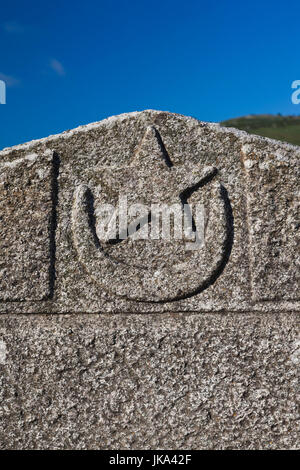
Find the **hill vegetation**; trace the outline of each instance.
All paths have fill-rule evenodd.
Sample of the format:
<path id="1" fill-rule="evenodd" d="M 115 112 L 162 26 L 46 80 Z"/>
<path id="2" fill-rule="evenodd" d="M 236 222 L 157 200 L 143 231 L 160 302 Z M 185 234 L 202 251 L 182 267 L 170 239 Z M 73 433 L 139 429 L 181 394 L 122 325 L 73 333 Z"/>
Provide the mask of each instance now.
<path id="1" fill-rule="evenodd" d="M 221 122 L 220 124 L 226 127 L 232 127 L 243 130 L 249 133 L 271 138 L 274 139 L 287 142 L 296 145 L 300 145 L 300 116 L 293 116 L 271 115 L 267 114 L 265 115 L 251 115 L 228 120 Z"/>

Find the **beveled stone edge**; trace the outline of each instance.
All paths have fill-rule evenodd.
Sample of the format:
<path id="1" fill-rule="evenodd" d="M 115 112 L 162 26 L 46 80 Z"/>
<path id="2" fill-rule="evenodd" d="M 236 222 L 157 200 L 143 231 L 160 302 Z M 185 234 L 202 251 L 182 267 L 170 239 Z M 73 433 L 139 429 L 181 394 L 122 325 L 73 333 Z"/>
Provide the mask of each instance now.
<path id="1" fill-rule="evenodd" d="M 207 122 L 199 120 L 193 117 L 167 111 L 147 109 L 142 111 L 135 111 L 127 113 L 124 113 L 106 118 L 105 119 L 77 127 L 73 129 L 64 131 L 60 133 L 51 135 L 43 138 L 30 141 L 10 147 L 3 148 L 0 152 L 0 158 L 8 155 L 12 152 L 21 151 L 29 151 L 37 145 L 50 143 L 62 138 L 67 139 L 77 134 L 84 133 L 94 129 L 112 125 L 117 121 L 121 122 L 126 119 L 141 116 L 146 113 L 161 114 L 166 114 L 180 117 L 201 125 L 221 134 L 232 134 L 250 143 L 252 142 L 269 143 L 278 145 L 284 149 L 292 151 L 298 151 L 300 156 L 300 146 L 294 145 L 266 137 L 257 136 L 235 128 L 221 126 L 219 123 Z"/>

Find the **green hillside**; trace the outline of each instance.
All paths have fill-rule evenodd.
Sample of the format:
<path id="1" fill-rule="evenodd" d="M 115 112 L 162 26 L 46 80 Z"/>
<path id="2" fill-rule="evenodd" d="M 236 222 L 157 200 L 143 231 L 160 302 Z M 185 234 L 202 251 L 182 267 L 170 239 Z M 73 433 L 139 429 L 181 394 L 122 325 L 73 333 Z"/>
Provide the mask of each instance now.
<path id="1" fill-rule="evenodd" d="M 248 116 L 232 119 L 221 122 L 220 124 L 227 127 L 232 127 L 247 131 L 249 133 L 267 137 L 283 141 L 300 146 L 300 116 L 263 115 L 250 115 Z"/>

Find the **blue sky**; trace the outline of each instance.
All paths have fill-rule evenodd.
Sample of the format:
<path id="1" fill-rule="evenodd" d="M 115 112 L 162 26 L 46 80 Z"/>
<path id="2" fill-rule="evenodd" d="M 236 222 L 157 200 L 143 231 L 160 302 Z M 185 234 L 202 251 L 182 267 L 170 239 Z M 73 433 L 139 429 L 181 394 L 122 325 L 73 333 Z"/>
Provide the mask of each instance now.
<path id="1" fill-rule="evenodd" d="M 246 1 L 157 0 L 57 1 L 12 1 L 0 3 L 0 78 L 7 83 L 7 104 L 0 106 L 0 148 L 39 138 L 116 114 L 149 108 L 165 110 L 193 116 L 204 121 L 218 121 L 247 114 L 267 113 L 300 114 L 300 106 L 291 103 L 292 82 L 300 78 L 300 1 L 279 2 L 258 0 Z"/>

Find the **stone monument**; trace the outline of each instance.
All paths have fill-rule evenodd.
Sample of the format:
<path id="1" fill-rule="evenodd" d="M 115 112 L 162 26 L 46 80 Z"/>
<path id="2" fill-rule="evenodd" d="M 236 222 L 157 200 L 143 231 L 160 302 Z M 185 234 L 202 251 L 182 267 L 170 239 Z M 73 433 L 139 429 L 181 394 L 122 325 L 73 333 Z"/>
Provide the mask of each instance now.
<path id="1" fill-rule="evenodd" d="M 300 308 L 300 164 L 300 148 L 167 112 L 149 110 L 114 117 L 40 140 L 3 150 L 0 157 L 0 449 L 290 449 L 299 446 L 297 392 L 300 342 L 297 327 Z"/>

